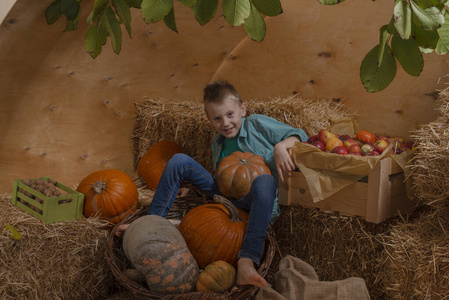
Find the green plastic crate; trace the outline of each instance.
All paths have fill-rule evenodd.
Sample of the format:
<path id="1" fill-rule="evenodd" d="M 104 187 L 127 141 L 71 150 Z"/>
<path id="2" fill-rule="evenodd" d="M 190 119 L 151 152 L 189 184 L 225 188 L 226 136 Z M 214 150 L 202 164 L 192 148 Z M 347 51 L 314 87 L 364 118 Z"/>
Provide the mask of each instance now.
<path id="1" fill-rule="evenodd" d="M 46 224 L 73 219 L 79 219 L 83 216 L 84 194 L 77 192 L 58 182 L 57 182 L 55 186 L 69 194 L 56 197 L 48 197 L 36 190 L 28 186 L 23 183 L 24 179 L 20 180 L 18 179 L 13 182 L 13 189 L 12 204 L 20 208 L 36 218 L 43 220 Z M 31 198 L 19 191 L 19 188 L 42 200 L 43 203 Z M 48 181 L 51 177 L 42 177 L 42 179 Z M 29 179 L 33 182 L 38 179 Z"/>

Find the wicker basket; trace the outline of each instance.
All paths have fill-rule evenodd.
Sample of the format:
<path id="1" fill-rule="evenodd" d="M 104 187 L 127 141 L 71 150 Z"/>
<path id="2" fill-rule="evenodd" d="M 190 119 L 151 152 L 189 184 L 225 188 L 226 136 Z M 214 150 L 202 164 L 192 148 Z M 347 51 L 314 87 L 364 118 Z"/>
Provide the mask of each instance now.
<path id="1" fill-rule="evenodd" d="M 238 287 L 234 287 L 231 291 L 224 294 L 216 293 L 196 292 L 181 294 L 174 294 L 164 295 L 152 292 L 148 288 L 145 284 L 140 284 L 129 279 L 123 272 L 123 270 L 130 268 L 130 263 L 123 252 L 122 243 L 122 238 L 115 235 L 118 226 L 122 224 L 127 224 L 146 214 L 147 207 L 143 207 L 130 214 L 112 229 L 106 240 L 107 245 L 106 250 L 106 259 L 115 277 L 122 286 L 131 291 L 137 296 L 142 299 L 236 299 L 247 299 L 256 293 L 258 288 L 250 285 Z M 166 217 L 168 219 L 180 219 L 191 209 L 202 204 L 217 203 L 207 197 L 193 197 L 188 196 L 176 199 L 169 213 Z M 268 271 L 275 253 L 276 243 L 273 230 L 269 226 L 263 257 L 260 265 L 258 269 L 258 273 L 265 277 Z"/>

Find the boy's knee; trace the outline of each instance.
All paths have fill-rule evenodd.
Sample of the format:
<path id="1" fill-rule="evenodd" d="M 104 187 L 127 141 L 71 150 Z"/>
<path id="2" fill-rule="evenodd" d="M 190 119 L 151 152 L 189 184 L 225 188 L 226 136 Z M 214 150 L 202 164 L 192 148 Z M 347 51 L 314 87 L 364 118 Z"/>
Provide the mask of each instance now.
<path id="1" fill-rule="evenodd" d="M 167 164 L 176 164 L 176 165 L 185 163 L 189 161 L 189 159 L 192 159 L 189 156 L 183 153 L 178 153 L 174 155 L 170 158 L 170 159 Z"/>

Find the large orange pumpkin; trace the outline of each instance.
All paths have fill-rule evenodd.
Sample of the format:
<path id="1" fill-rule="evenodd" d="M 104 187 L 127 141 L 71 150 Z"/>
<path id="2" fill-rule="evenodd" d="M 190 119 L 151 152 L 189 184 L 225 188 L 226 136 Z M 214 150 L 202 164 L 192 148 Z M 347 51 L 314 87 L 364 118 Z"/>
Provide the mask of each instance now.
<path id="1" fill-rule="evenodd" d="M 237 255 L 242 246 L 243 240 L 246 230 L 248 219 L 248 214 L 242 210 L 238 209 L 228 200 L 223 197 L 215 195 L 214 199 L 221 204 L 206 204 L 198 206 L 190 210 L 182 219 L 178 228 L 185 240 L 190 251 L 197 262 L 200 269 L 204 269 L 208 265 L 216 261 L 221 260 L 225 261 L 236 267 L 238 260 Z"/>
<path id="2" fill-rule="evenodd" d="M 167 163 L 172 157 L 174 155 L 178 153 L 182 153 L 182 150 L 180 146 L 174 142 L 165 140 L 156 143 L 148 149 L 148 150 L 140 160 L 137 167 L 137 174 L 140 179 L 143 180 L 148 188 L 154 190 L 157 188 L 158 183 Z"/>
<path id="3" fill-rule="evenodd" d="M 248 193 L 255 178 L 262 174 L 271 174 L 271 171 L 262 157 L 248 152 L 243 152 L 237 151 L 224 158 L 220 161 L 216 171 L 215 178 L 217 182 L 220 192 L 225 196 L 232 199 L 240 199 Z"/>
<path id="4" fill-rule="evenodd" d="M 99 212 L 101 218 L 116 224 L 136 209 L 138 197 L 138 190 L 132 179 L 124 172 L 114 169 L 107 169 L 94 172 L 89 175 L 82 180 L 77 187 L 77 191 L 85 195 L 84 202 L 84 209 L 83 213 L 85 217 L 89 217 Z"/>

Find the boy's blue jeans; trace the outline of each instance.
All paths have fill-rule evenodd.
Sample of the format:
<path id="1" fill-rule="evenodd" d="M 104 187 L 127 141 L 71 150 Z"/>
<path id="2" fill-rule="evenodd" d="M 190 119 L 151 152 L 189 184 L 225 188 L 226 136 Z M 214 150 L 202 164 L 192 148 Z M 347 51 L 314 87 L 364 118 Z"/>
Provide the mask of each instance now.
<path id="1" fill-rule="evenodd" d="M 235 200 L 229 199 L 235 206 L 249 213 L 249 217 L 246 234 L 244 238 L 242 248 L 239 252 L 238 257 L 249 258 L 258 266 L 262 257 L 264 245 L 277 191 L 277 184 L 272 175 L 260 175 L 254 180 L 249 193 L 240 200 Z M 216 194 L 221 195 L 214 179 L 208 171 L 192 158 L 184 154 L 176 154 L 169 160 L 161 177 L 154 197 L 147 211 L 148 214 L 157 215 L 164 217 L 167 215 L 176 197 L 181 184 L 184 180 L 193 185 L 212 198 Z"/>

